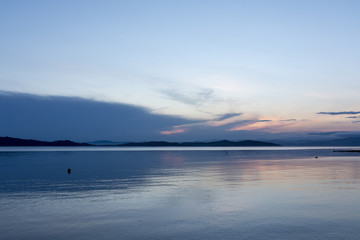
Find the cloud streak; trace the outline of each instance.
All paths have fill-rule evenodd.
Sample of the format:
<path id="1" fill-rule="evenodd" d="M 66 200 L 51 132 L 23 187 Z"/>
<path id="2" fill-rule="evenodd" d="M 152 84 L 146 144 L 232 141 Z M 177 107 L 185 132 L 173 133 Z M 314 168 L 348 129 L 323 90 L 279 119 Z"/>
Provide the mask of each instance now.
<path id="1" fill-rule="evenodd" d="M 335 135 L 339 133 L 338 131 L 331 131 L 327 132 L 313 132 L 307 133 L 308 135 L 323 136 Z"/>
<path id="2" fill-rule="evenodd" d="M 178 128 L 174 128 L 173 130 L 164 131 L 160 131 L 160 134 L 165 135 L 169 135 L 183 133 L 185 132 L 185 129 Z"/>
<path id="3" fill-rule="evenodd" d="M 319 112 L 316 114 L 327 115 L 355 115 L 360 114 L 360 111 L 342 111 L 340 112 Z"/>
<path id="4" fill-rule="evenodd" d="M 195 92 L 190 92 L 184 93 L 177 90 L 171 89 L 173 90 L 166 90 L 160 91 L 164 94 L 171 99 L 185 104 L 192 105 L 200 105 L 210 101 L 214 101 L 215 99 L 214 93 L 212 89 L 207 89 L 204 88 L 199 91 Z"/>
<path id="5" fill-rule="evenodd" d="M 241 116 L 243 114 L 241 113 L 229 113 L 221 115 L 217 118 L 216 119 L 217 121 L 221 121 L 227 119 Z"/>
<path id="6" fill-rule="evenodd" d="M 257 131 L 259 130 L 271 132 L 277 132 L 289 127 L 298 125 L 293 121 L 288 121 L 284 122 L 281 120 L 251 120 L 247 122 L 244 122 L 241 124 L 228 129 L 226 130 L 231 132 L 234 131 Z"/>
<path id="7" fill-rule="evenodd" d="M 241 113 L 231 113 L 227 114 L 224 114 L 213 120 L 209 120 L 199 121 L 181 125 L 173 126 L 171 130 L 167 130 L 161 131 L 159 132 L 163 135 L 170 135 L 174 134 L 183 133 L 186 131 L 196 129 L 206 129 L 204 128 L 210 129 L 227 125 L 232 124 L 243 122 L 244 121 L 239 120 L 239 117 L 243 114 Z M 247 120 L 244 122 L 248 122 Z"/>

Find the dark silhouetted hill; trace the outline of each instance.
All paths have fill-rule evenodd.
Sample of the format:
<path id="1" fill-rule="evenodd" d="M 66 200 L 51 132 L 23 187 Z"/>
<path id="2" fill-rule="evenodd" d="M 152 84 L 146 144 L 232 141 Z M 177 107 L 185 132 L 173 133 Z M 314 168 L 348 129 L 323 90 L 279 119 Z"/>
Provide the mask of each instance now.
<path id="1" fill-rule="evenodd" d="M 213 146 L 215 147 L 238 146 L 281 146 L 281 145 L 269 142 L 256 141 L 248 140 L 240 141 L 236 141 L 220 140 L 222 141 L 202 142 L 172 142 L 160 141 L 138 142 L 134 142 L 119 144 L 115 146 L 143 146 L 150 147 L 155 146 L 153 147 L 164 146 L 177 146 L 182 147 L 191 146 L 202 147 L 200 146 L 209 147 Z M 41 141 L 30 139 L 23 139 L 8 137 L 0 137 L 0 146 L 96 146 L 91 144 L 85 143 L 78 143 L 67 140 L 53 141 L 54 142 Z M 101 146 L 112 146 L 107 144 L 108 142 L 103 141 L 104 145 Z"/>
<path id="2" fill-rule="evenodd" d="M 67 140 L 62 140 L 50 142 L 45 141 L 41 141 L 30 139 L 24 139 L 8 137 L 0 137 L 0 146 L 91 146 L 90 144 L 84 143 L 78 143 Z"/>
<path id="3" fill-rule="evenodd" d="M 105 140 L 100 140 L 98 141 L 86 142 L 91 145 L 102 146 L 113 146 L 126 143 L 128 142 L 116 142 Z"/>
<path id="4" fill-rule="evenodd" d="M 273 143 L 268 142 L 256 141 L 248 140 L 240 141 L 236 141 L 220 140 L 222 141 L 206 142 L 184 142 L 180 143 L 176 142 L 156 141 L 142 142 L 133 142 L 117 145 L 118 146 L 178 146 L 182 147 L 189 146 L 193 146 L 197 147 L 204 146 L 204 147 L 209 146 L 219 147 L 226 146 L 281 146 L 281 145 Z"/>

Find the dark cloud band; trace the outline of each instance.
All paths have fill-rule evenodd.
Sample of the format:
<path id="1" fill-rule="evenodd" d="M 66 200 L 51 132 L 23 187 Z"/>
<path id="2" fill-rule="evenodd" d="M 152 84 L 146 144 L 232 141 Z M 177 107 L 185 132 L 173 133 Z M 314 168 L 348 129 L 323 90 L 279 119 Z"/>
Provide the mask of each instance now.
<path id="1" fill-rule="evenodd" d="M 353 115 L 360 114 L 360 111 L 344 111 L 342 112 L 319 112 L 316 114 L 331 115 Z"/>
<path id="2" fill-rule="evenodd" d="M 0 92 L 0 111 L 2 114 L 0 120 L 0 136 L 11 136 L 25 138 L 33 138 L 42 140 L 57 139 L 68 139 L 76 141 L 90 141 L 102 139 L 113 140 L 128 141 L 151 140 L 156 139 L 160 136 L 159 131 L 170 128 L 175 125 L 180 125 L 192 123 L 193 121 L 177 117 L 162 115 L 151 113 L 149 109 L 137 106 L 117 103 L 98 102 L 93 100 L 73 97 L 46 97 L 28 94 L 20 94 L 16 93 Z"/>

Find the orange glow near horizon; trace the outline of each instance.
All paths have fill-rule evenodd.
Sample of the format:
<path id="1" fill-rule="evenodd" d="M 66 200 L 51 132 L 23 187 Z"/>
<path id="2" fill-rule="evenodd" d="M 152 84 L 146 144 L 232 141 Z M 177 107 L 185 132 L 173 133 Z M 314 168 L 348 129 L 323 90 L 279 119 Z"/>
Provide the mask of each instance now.
<path id="1" fill-rule="evenodd" d="M 255 115 L 247 114 L 243 114 L 241 115 L 219 120 L 205 120 L 202 122 L 198 122 L 181 125 L 173 126 L 171 130 L 160 131 L 160 135 L 170 135 L 184 133 L 200 127 L 203 128 L 208 128 L 209 132 L 213 128 L 215 128 L 229 124 L 236 124 L 238 121 L 238 125 L 232 126 L 225 130 L 226 132 L 243 131 L 261 131 L 269 133 L 303 132 L 314 131 L 318 132 L 339 131 L 351 131 L 354 127 L 354 122 L 341 116 L 325 116 L 314 118 L 302 116 L 302 118 L 291 118 L 287 119 L 283 117 L 280 118 L 272 116 L 264 116 L 260 117 Z"/>

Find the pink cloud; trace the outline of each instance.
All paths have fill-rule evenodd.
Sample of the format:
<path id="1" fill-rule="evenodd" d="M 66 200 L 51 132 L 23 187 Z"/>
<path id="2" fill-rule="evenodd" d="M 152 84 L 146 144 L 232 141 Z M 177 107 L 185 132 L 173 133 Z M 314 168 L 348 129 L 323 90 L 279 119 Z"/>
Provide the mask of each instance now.
<path id="1" fill-rule="evenodd" d="M 183 133 L 186 131 L 183 129 L 175 129 L 171 130 L 165 131 L 160 131 L 160 134 L 165 135 L 169 135 L 181 133 Z"/>

